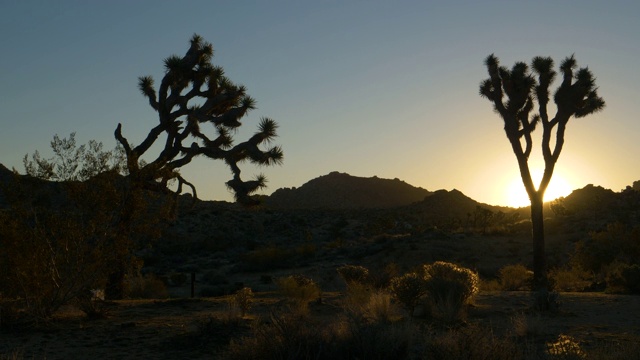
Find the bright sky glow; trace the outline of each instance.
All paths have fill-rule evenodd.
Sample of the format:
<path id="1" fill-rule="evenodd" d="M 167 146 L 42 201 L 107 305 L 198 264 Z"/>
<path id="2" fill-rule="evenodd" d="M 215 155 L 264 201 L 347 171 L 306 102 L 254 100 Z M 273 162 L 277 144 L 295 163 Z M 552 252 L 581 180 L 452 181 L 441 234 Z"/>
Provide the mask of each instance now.
<path id="1" fill-rule="evenodd" d="M 261 116 L 273 117 L 280 125 L 278 143 L 285 149 L 285 162 L 282 167 L 262 168 L 243 167 L 245 178 L 263 172 L 269 180 L 267 194 L 281 187 L 293 187 L 334 170 L 358 176 L 396 178 L 430 190 L 455 188 L 478 201 L 495 205 L 515 205 L 512 187 L 519 178 L 516 161 L 505 136 L 501 119 L 493 112 L 490 103 L 478 95 L 478 85 L 487 75 L 482 60 L 492 52 L 509 68 L 516 60 L 529 62 L 535 55 L 552 56 L 557 63 L 574 53 L 580 66 L 589 66 L 597 78 L 599 93 L 608 104 L 603 112 L 568 123 L 565 146 L 546 198 L 550 201 L 557 186 L 559 194 L 591 183 L 618 191 L 639 178 L 640 132 L 640 74 L 637 70 L 640 53 L 640 1 L 527 2 L 494 0 L 478 2 L 472 1 L 187 1 L 140 0 L 136 1 L 33 1 L 0 1 L 0 85 L 0 163 L 23 171 L 21 157 L 36 150 L 46 154 L 54 133 L 64 137 L 75 130 L 79 144 L 94 139 L 115 147 L 113 132 L 120 121 L 129 140 L 138 144 L 158 120 L 137 88 L 137 76 L 153 75 L 158 83 L 163 75 L 163 59 L 172 54 L 185 54 L 191 34 L 197 33 L 215 46 L 214 63 L 223 67 L 231 81 L 245 85 L 259 107 L 248 115 L 237 135 L 238 141 L 252 135 Z M 181 173 L 198 187 L 201 198 L 231 200 L 224 184 L 231 174 L 220 162 L 197 160 Z"/>

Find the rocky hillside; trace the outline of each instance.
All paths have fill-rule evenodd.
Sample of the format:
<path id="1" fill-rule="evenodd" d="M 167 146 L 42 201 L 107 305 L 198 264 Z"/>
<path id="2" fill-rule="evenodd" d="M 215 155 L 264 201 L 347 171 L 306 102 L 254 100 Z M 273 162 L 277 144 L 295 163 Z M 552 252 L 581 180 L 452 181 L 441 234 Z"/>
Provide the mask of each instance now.
<path id="1" fill-rule="evenodd" d="M 382 179 L 374 176 L 370 178 L 352 176 L 346 173 L 332 172 L 326 175 L 311 180 L 298 188 L 284 188 L 276 190 L 265 202 L 268 207 L 276 209 L 352 209 L 389 208 L 403 206 L 423 200 L 432 193 L 422 188 L 413 186 L 398 179 Z"/>

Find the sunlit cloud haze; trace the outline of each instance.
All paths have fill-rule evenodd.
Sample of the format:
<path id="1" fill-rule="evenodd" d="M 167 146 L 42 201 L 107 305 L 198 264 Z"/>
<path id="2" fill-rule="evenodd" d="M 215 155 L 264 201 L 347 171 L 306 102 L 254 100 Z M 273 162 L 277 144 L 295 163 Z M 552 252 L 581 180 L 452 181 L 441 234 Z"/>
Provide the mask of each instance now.
<path id="1" fill-rule="evenodd" d="M 243 167 L 246 178 L 263 172 L 269 180 L 267 194 L 281 187 L 293 187 L 334 170 L 358 176 L 396 178 L 430 190 L 455 188 L 478 201 L 498 205 L 513 204 L 512 184 L 519 179 L 515 158 L 503 130 L 502 120 L 493 111 L 490 103 L 478 95 L 478 85 L 487 75 L 482 60 L 494 52 L 505 66 L 540 55 L 553 57 L 557 64 L 568 55 L 575 54 L 579 66 L 588 66 L 597 78 L 599 93 L 608 104 L 604 111 L 581 119 L 572 119 L 568 125 L 565 146 L 552 181 L 574 190 L 591 183 L 618 191 L 639 178 L 640 132 L 640 73 L 637 68 L 640 57 L 640 24 L 637 20 L 640 4 L 632 1 L 531 2 L 507 1 L 460 2 L 296 1 L 110 1 L 106 2 L 44 1 L 6 2 L 0 3 L 0 49 L 0 119 L 1 123 L 0 162 L 23 172 L 22 157 L 37 150 L 45 154 L 54 134 L 65 136 L 74 131 L 80 144 L 96 138 L 108 147 L 116 146 L 113 133 L 119 121 L 128 140 L 139 143 L 158 119 L 137 88 L 137 76 L 152 75 L 159 81 L 163 73 L 163 59 L 172 54 L 183 54 L 195 32 L 214 45 L 214 63 L 223 67 L 231 81 L 245 85 L 259 107 L 249 113 L 236 137 L 239 141 L 254 133 L 259 117 L 270 116 L 280 124 L 278 143 L 285 149 L 285 165 L 266 168 Z M 221 162 L 197 160 L 181 172 L 198 187 L 200 198 L 230 200 L 231 195 L 223 184 L 231 175 Z M 541 163 L 538 149 L 531 163 Z"/>

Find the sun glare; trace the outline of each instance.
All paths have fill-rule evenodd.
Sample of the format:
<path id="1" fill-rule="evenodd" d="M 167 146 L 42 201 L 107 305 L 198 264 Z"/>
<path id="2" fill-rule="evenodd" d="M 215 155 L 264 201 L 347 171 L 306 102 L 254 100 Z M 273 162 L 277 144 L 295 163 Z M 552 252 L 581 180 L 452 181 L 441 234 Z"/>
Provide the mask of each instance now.
<path id="1" fill-rule="evenodd" d="M 518 176 L 511 181 L 506 190 L 508 198 L 508 206 L 515 207 L 530 206 L 530 201 L 520 177 Z M 567 180 L 560 175 L 554 174 L 544 196 L 544 201 L 547 202 L 569 195 L 573 189 Z M 537 170 L 532 173 L 534 183 L 537 187 L 542 177 L 542 170 Z"/>

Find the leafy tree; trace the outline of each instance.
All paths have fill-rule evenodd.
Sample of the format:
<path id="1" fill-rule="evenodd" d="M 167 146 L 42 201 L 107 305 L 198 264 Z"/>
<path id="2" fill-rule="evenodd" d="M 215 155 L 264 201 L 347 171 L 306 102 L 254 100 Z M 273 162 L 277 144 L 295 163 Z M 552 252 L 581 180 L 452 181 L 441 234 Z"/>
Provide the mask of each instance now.
<path id="1" fill-rule="evenodd" d="M 551 119 L 547 109 L 550 95 L 549 88 L 557 75 L 553 68 L 553 60 L 548 57 L 535 57 L 532 61 L 533 74 L 525 62 L 516 62 L 511 70 L 499 64 L 499 59 L 492 54 L 484 60 L 490 77 L 480 83 L 480 95 L 493 103 L 495 111 L 503 118 L 505 132 L 517 160 L 522 180 L 531 203 L 532 232 L 534 253 L 533 265 L 534 275 L 533 286 L 535 290 L 547 291 L 548 287 L 546 271 L 543 214 L 543 198 L 564 144 L 564 139 L 566 127 L 571 117 L 581 118 L 601 110 L 606 106 L 604 100 L 598 96 L 594 76 L 588 68 L 581 68 L 576 71 L 577 65 L 574 56 L 567 57 L 560 65 L 562 82 L 553 95 L 557 113 Z M 533 182 L 528 162 L 533 146 L 532 134 L 540 122 L 542 126 L 542 141 L 541 145 L 545 166 L 542 179 L 536 188 Z M 537 107 L 537 113 L 530 114 Z M 551 145 L 555 133 L 555 143 Z"/>
<path id="2" fill-rule="evenodd" d="M 43 159 L 37 151 L 31 158 L 25 156 L 24 161 L 27 177 L 16 175 L 1 186 L 9 208 L 0 212 L 0 246 L 3 250 L 0 259 L 0 285 L 4 296 L 20 300 L 26 313 L 36 319 L 47 318 L 61 306 L 94 288 L 104 286 L 103 281 L 113 259 L 114 241 L 111 237 L 118 200 L 110 181 L 103 181 L 105 177 L 96 177 L 99 173 L 117 168 L 117 151 L 102 151 L 102 144 L 92 141 L 88 145 L 76 146 L 74 133 L 68 138 L 61 139 L 56 135 L 50 145 L 55 155 L 50 159 Z M 57 183 L 45 183 L 42 179 L 62 181 Z"/>

